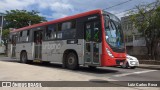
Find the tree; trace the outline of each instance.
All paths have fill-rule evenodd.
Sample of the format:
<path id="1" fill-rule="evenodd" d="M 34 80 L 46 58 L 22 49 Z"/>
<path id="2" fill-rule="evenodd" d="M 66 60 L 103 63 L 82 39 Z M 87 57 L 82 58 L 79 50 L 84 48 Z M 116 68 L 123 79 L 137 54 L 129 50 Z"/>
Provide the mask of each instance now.
<path id="1" fill-rule="evenodd" d="M 6 47 L 7 49 L 7 43 L 9 32 L 9 28 L 20 28 L 31 25 L 46 21 L 46 19 L 44 17 L 40 16 L 39 17 L 39 12 L 32 10 L 33 11 L 21 10 L 9 10 L 11 11 L 6 11 L 5 18 L 4 16 L 5 20 L 5 24 L 6 23 L 4 27 L 2 38 L 4 42 L 4 44 Z"/>
<path id="2" fill-rule="evenodd" d="M 6 11 L 6 14 L 5 18 L 6 22 L 6 26 L 4 27 L 5 29 L 14 28 L 20 28 L 31 25 L 36 24 L 47 20 L 45 18 L 38 15 L 39 13 L 39 12 L 32 10 L 33 11 L 19 10 L 9 10 L 11 11 Z"/>
<path id="3" fill-rule="evenodd" d="M 138 30 L 138 31 L 142 33 L 142 36 L 144 36 L 146 41 L 146 45 L 148 50 L 148 55 L 150 55 L 152 59 L 155 59 L 156 55 L 156 49 L 158 45 L 158 43 L 160 39 L 160 0 L 158 0 L 154 3 L 145 5 L 140 5 L 136 6 L 136 9 L 129 12 L 129 14 L 131 14 L 130 18 L 133 23 L 134 23 L 134 25 Z"/>
<path id="4" fill-rule="evenodd" d="M 2 38 L 4 42 L 4 45 L 7 46 L 9 34 L 10 30 L 9 29 L 5 29 L 4 31 L 3 29 L 2 35 L 3 33 Z"/>

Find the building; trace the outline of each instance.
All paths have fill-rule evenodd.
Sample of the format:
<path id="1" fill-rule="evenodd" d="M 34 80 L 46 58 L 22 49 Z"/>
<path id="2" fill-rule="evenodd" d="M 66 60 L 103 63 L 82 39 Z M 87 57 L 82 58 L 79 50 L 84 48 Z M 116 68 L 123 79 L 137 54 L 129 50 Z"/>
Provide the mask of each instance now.
<path id="1" fill-rule="evenodd" d="M 123 31 L 124 29 L 124 34 L 126 43 L 127 53 L 134 56 L 141 58 L 142 58 L 146 57 L 147 51 L 145 38 L 141 36 L 141 33 L 135 28 L 133 23 L 131 22 L 130 17 L 131 16 L 126 16 L 121 18 L 122 26 Z"/>
<path id="2" fill-rule="evenodd" d="M 5 17 L 4 19 L 5 14 L 1 13 L 0 14 L 0 36 L 1 34 L 3 29 L 6 24 Z M 0 37 L 1 39 L 1 35 Z"/>
<path id="3" fill-rule="evenodd" d="M 2 23 L 2 17 L 4 21 L 4 14 L 2 13 L 0 13 L 0 28 L 3 24 Z M 3 23 L 4 23 L 4 22 L 3 21 Z"/>
<path id="4" fill-rule="evenodd" d="M 2 38 L 2 32 L 4 25 L 4 14 L 2 13 L 0 13 L 0 54 L 3 53 L 5 53 L 5 48 Z"/>
<path id="5" fill-rule="evenodd" d="M 1 45 L 2 35 L 3 23 L 3 18 L 4 14 L 2 13 L 0 13 L 0 43 Z"/>

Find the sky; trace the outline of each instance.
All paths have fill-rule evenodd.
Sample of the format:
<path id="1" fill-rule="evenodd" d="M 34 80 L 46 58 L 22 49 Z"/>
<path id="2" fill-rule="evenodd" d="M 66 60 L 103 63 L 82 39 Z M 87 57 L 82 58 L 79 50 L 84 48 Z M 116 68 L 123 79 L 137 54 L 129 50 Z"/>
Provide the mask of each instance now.
<path id="1" fill-rule="evenodd" d="M 1 13 L 5 13 L 6 10 L 11 10 L 16 9 L 23 10 L 23 9 L 31 11 L 31 10 L 35 10 L 40 12 L 39 16 L 40 15 L 46 17 L 46 18 L 48 21 L 71 15 L 77 14 L 83 12 L 96 9 L 102 9 L 118 4 L 129 0 L 0 0 L 0 11 Z M 125 15 L 125 11 L 124 13 L 123 11 L 134 8 L 137 5 L 141 4 L 145 4 L 157 1 L 155 0 L 133 0 L 129 2 L 118 6 L 113 8 L 112 8 L 105 10 L 114 14 L 120 18 L 121 17 Z"/>

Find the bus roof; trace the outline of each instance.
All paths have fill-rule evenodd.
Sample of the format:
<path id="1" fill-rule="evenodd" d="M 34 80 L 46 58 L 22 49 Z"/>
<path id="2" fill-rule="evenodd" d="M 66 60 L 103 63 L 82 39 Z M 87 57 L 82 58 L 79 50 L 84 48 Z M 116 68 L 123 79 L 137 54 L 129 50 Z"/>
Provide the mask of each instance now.
<path id="1" fill-rule="evenodd" d="M 50 21 L 37 24 L 31 25 L 32 26 L 27 26 L 22 28 L 16 29 L 10 32 L 12 32 L 12 33 L 21 31 L 26 30 L 33 28 L 47 25 L 55 23 L 62 22 L 64 21 L 73 19 L 85 16 L 92 14 L 96 14 L 97 13 L 101 14 L 102 9 L 101 11 L 101 9 L 96 9 L 98 10 L 94 10 L 82 13 L 71 16 L 69 16 L 62 18 Z"/>

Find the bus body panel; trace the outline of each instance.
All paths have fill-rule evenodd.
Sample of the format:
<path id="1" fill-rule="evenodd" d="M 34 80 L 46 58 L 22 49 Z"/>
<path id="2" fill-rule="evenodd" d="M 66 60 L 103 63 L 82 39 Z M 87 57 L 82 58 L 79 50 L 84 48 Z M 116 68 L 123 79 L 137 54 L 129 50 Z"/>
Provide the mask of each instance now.
<path id="1" fill-rule="evenodd" d="M 16 58 L 20 59 L 20 55 L 22 51 L 26 51 L 27 55 L 27 57 L 29 60 L 33 60 L 32 51 L 33 47 L 31 46 L 34 45 L 30 42 L 31 43 L 17 43 L 16 46 Z"/>
<path id="2" fill-rule="evenodd" d="M 83 52 L 84 40 L 80 39 L 78 39 L 78 43 L 76 44 L 67 44 L 67 40 L 63 40 L 49 41 L 44 41 L 42 44 L 42 60 L 45 61 L 49 61 L 53 62 L 62 63 L 63 58 L 62 58 L 65 51 L 66 50 L 70 50 L 68 49 L 76 51 L 77 55 L 78 55 L 79 63 L 79 64 L 83 64 L 84 63 L 82 59 L 83 59 Z M 47 60 L 46 58 L 47 56 Z"/>

